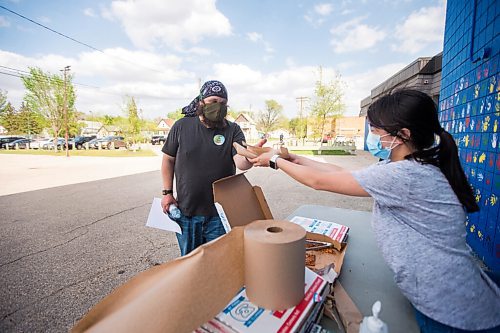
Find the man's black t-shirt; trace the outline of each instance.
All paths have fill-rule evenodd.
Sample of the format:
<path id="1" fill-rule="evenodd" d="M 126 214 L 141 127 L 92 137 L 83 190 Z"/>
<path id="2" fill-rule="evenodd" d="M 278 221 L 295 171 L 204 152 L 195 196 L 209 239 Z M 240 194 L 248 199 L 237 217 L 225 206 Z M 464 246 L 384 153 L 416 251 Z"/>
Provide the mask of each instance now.
<path id="1" fill-rule="evenodd" d="M 161 151 L 175 158 L 175 165 L 174 170 L 177 194 L 177 200 L 182 213 L 187 216 L 201 215 L 206 216 L 218 216 L 214 205 L 212 183 L 217 180 L 236 174 L 236 169 L 233 159 L 236 152 L 232 145 L 234 141 L 241 144 L 246 139 L 238 124 L 228 121 L 228 126 L 222 129 L 206 128 L 197 116 L 182 118 L 176 121 L 170 131 L 166 142 Z"/>

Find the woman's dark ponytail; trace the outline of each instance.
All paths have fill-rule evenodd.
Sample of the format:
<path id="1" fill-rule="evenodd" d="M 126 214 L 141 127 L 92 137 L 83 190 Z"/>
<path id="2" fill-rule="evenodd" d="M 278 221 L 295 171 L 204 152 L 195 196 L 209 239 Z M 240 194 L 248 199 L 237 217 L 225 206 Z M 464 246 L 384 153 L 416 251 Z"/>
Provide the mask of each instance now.
<path id="1" fill-rule="evenodd" d="M 458 157 L 458 152 L 456 144 L 451 134 L 441 128 L 439 132 L 440 142 L 438 148 L 438 166 L 447 179 L 462 205 L 466 208 L 467 212 L 471 213 L 479 211 L 479 207 L 477 204 L 470 185 L 468 182 Z"/>
<path id="2" fill-rule="evenodd" d="M 406 141 L 414 148 L 414 152 L 405 158 L 412 158 L 421 163 L 437 165 L 445 176 L 462 205 L 466 208 L 467 212 L 477 212 L 479 208 L 475 200 L 471 186 L 468 182 L 459 160 L 457 146 L 452 136 L 442 128 L 439 122 L 436 105 L 430 96 L 420 91 L 409 89 L 401 89 L 382 97 L 374 102 L 369 108 L 367 114 L 370 125 L 383 129 L 393 135 L 397 136 Z M 410 136 L 409 140 L 399 134 L 402 128 L 410 129 Z M 439 145 L 435 145 L 435 135 L 440 137 Z"/>

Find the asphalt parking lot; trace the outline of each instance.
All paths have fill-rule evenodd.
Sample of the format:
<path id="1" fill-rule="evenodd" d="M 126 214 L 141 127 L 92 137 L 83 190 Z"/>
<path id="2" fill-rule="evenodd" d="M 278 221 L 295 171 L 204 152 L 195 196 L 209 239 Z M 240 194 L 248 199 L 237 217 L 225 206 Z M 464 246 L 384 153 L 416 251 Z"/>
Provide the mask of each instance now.
<path id="1" fill-rule="evenodd" d="M 2 214 L 0 220 L 0 332 L 66 332 L 93 306 L 115 288 L 145 269 L 176 258 L 179 254 L 174 234 L 145 227 L 152 198 L 159 195 L 161 189 L 160 168 L 161 156 L 133 158 L 57 157 L 48 156 L 0 155 L 0 210 Z M 281 220 L 303 204 L 314 204 L 369 211 L 373 203 L 372 198 L 354 198 L 313 190 L 295 182 L 281 172 L 266 168 L 255 168 L 245 174 L 252 184 L 261 186 L 275 218 Z M 324 160 L 352 169 L 360 168 L 376 162 L 367 152 L 358 152 L 357 156 L 324 156 Z"/>

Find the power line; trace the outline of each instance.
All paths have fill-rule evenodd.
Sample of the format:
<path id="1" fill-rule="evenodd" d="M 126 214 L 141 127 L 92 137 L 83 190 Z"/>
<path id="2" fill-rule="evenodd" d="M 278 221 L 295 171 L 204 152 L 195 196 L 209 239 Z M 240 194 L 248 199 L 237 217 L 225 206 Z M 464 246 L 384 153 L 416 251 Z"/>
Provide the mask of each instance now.
<path id="1" fill-rule="evenodd" d="M 1 72 L 0 70 L 0 74 L 8 75 L 11 76 L 20 78 L 22 76 L 14 75 L 16 74 Z"/>
<path id="2" fill-rule="evenodd" d="M 72 82 L 72 84 L 85 87 L 87 88 L 91 88 L 99 90 L 100 93 L 116 96 L 122 97 L 125 95 L 123 94 L 118 94 L 104 91 L 103 92 L 101 87 L 86 85 L 78 83 Z M 11 76 L 19 78 L 22 78 L 24 75 L 12 73 L 9 73 L 0 71 L 0 74 Z M 34 75 L 34 79 L 40 81 L 42 81 L 40 77 L 36 75 Z M 143 96 L 137 96 L 140 97 L 145 97 Z M 4 66 L 0 66 L 1 67 L 6 67 Z"/>
<path id="3" fill-rule="evenodd" d="M 0 9 L 1 8 L 11 13 L 31 22 L 46 29 L 63 37 L 71 40 L 77 43 L 85 46 L 94 50 L 104 53 L 103 51 L 83 42 L 81 42 L 71 37 L 59 32 L 44 25 L 29 18 L 25 16 L 0 5 Z"/>
<path id="4" fill-rule="evenodd" d="M 36 77 L 40 75 L 36 74 L 32 74 L 31 72 L 23 70 L 13 68 L 6 66 L 0 65 L 0 68 L 4 68 L 9 70 L 15 73 L 16 74 L 11 74 L 3 72 L 0 72 L 0 74 L 4 74 L 13 76 L 21 78 L 23 76 L 25 76 L 30 75 Z M 80 86 L 93 88 L 97 89 L 101 89 L 101 87 L 94 86 L 90 85 L 82 84 L 83 83 L 72 82 L 72 84 Z"/>
<path id="5" fill-rule="evenodd" d="M 5 6 L 0 5 L 0 9 L 1 8 L 28 21 L 50 31 L 72 41 L 87 47 L 93 50 L 100 52 L 109 57 L 115 58 L 121 61 L 137 66 L 147 69 L 156 73 L 162 73 L 155 69 L 150 68 L 141 64 L 137 64 L 121 58 L 116 56 L 112 56 L 97 48 L 93 46 L 86 43 L 80 41 L 63 33 L 57 31 L 40 23 L 25 16 L 5 7 Z"/>
<path id="6" fill-rule="evenodd" d="M 17 69 L 6 66 L 0 65 L 0 67 L 8 69 L 14 71 L 20 72 L 29 73 L 28 71 Z"/>
<path id="7" fill-rule="evenodd" d="M 100 87 L 82 84 L 80 83 L 72 82 L 72 84 L 84 87 L 85 88 L 90 88 L 94 89 L 99 90 L 100 93 L 115 96 L 122 97 L 126 95 L 126 93 L 121 94 L 104 91 L 102 89 L 104 88 Z M 140 95 L 133 95 L 140 98 L 141 98 L 169 100 L 184 100 L 187 98 L 183 97 L 160 97 Z M 22 76 L 26 76 L 19 73 L 11 73 L 0 71 L 0 74 L 21 78 Z M 6 68 L 15 71 L 28 73 L 31 75 L 30 73 L 22 70 L 12 69 L 6 66 L 1 66 L 0 64 L 0 68 Z M 34 75 L 34 78 L 39 81 L 41 81 L 40 77 L 38 75 Z"/>

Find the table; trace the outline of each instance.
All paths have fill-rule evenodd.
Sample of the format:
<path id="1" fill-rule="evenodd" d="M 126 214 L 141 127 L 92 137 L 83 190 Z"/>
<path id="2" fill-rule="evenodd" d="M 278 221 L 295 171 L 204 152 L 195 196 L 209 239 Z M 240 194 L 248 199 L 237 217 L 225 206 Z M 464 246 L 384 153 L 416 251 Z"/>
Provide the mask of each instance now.
<path id="1" fill-rule="evenodd" d="M 339 223 L 349 227 L 348 246 L 339 278 L 340 282 L 360 311 L 364 316 L 371 315 L 371 307 L 375 301 L 380 300 L 382 304 L 382 309 L 380 317 L 388 326 L 389 332 L 419 333 L 419 329 L 415 319 L 413 307 L 402 294 L 394 282 L 392 273 L 384 261 L 375 241 L 371 226 L 371 213 L 367 212 L 315 205 L 303 205 L 294 211 L 287 219 L 288 221 L 295 216 L 300 216 Z M 325 317 L 321 323 L 328 329 L 335 328 L 334 322 Z"/>

